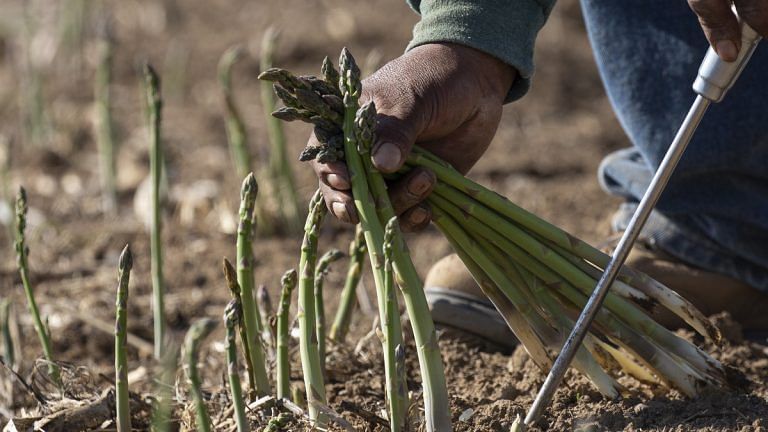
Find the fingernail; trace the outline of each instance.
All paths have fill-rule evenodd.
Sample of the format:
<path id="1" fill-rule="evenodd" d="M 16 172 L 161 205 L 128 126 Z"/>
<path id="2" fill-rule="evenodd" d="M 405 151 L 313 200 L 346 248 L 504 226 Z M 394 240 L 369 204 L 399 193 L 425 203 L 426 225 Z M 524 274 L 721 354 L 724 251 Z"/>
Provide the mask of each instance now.
<path id="1" fill-rule="evenodd" d="M 342 190 L 346 190 L 350 188 L 349 182 L 343 177 L 336 174 L 328 174 L 326 178 L 326 183 L 330 186 L 335 189 Z"/>
<path id="2" fill-rule="evenodd" d="M 384 171 L 391 172 L 397 170 L 399 167 L 401 159 L 401 152 L 399 147 L 391 143 L 384 143 L 376 149 L 373 155 L 373 159 L 376 167 Z"/>
<path id="3" fill-rule="evenodd" d="M 409 220 L 413 225 L 417 225 L 422 223 L 426 220 L 428 216 L 428 212 L 424 208 L 420 207 L 417 207 L 410 211 Z"/>
<path id="4" fill-rule="evenodd" d="M 408 192 L 413 195 L 419 197 L 423 194 L 430 188 L 432 181 L 432 176 L 428 172 L 422 171 L 409 182 L 407 186 Z"/>
<path id="5" fill-rule="evenodd" d="M 332 211 L 335 216 L 343 222 L 350 222 L 350 216 L 344 204 L 340 202 L 332 202 Z"/>
<path id="6" fill-rule="evenodd" d="M 722 40 L 717 42 L 715 46 L 715 50 L 721 58 L 726 60 L 731 61 L 735 60 L 738 55 L 737 49 L 735 43 L 729 40 Z"/>

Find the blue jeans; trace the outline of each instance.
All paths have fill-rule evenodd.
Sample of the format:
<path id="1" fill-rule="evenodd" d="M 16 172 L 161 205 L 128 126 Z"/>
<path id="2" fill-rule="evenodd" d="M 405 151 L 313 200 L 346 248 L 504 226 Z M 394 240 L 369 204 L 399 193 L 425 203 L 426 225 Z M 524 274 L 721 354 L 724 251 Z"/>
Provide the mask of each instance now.
<path id="1" fill-rule="evenodd" d="M 768 48 L 760 45 L 737 83 L 722 102 L 710 107 L 660 200 L 644 235 L 661 249 L 692 265 L 731 276 L 768 292 Z M 618 229 L 625 225 L 634 205 L 641 197 L 695 96 L 691 86 L 708 45 L 696 18 L 684 0 L 581 0 L 592 48 L 610 101 L 633 146 L 610 155 L 603 162 L 600 169 L 601 184 L 611 193 L 625 198 L 627 202 L 614 219 Z"/>

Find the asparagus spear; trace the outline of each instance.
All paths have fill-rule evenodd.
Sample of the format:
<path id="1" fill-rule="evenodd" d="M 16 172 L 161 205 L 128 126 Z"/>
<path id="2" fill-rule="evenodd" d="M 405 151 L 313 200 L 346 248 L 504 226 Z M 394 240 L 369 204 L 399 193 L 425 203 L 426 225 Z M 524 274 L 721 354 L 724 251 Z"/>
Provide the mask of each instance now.
<path id="1" fill-rule="evenodd" d="M 294 175 L 287 153 L 286 141 L 282 127 L 279 120 L 267 114 L 267 122 L 270 145 L 271 145 L 269 168 L 271 178 L 275 179 L 274 192 L 280 201 L 280 207 L 289 231 L 294 232 L 301 230 L 301 214 Z M 260 66 L 264 72 L 272 67 L 278 32 L 272 28 L 268 28 L 262 39 Z M 265 81 L 261 87 L 262 104 L 266 113 L 270 113 L 275 110 L 275 103 L 272 85 Z"/>
<path id="2" fill-rule="evenodd" d="M 11 302 L 9 298 L 5 298 L 0 301 L 0 328 L 2 332 L 3 350 L 3 358 L 7 366 L 13 370 L 16 370 L 16 355 L 15 350 L 16 350 L 10 326 L 11 321 L 10 317 L 11 313 Z"/>
<path id="3" fill-rule="evenodd" d="M 116 393 L 115 397 L 116 401 L 116 425 L 119 432 L 131 432 L 130 404 L 128 386 L 128 369 L 126 349 L 127 333 L 127 311 L 128 287 L 133 261 L 130 249 L 127 244 L 120 255 L 118 271 L 118 281 L 116 305 L 115 344 L 115 367 L 116 377 L 115 381 Z"/>
<path id="4" fill-rule="evenodd" d="M 253 211 L 258 190 L 258 185 L 253 174 L 251 172 L 243 182 L 241 192 L 241 202 L 239 212 L 240 219 L 237 234 L 237 280 L 240 286 L 243 317 L 248 343 L 248 350 L 256 387 L 255 391 L 258 396 L 267 396 L 271 391 L 270 385 L 266 369 L 264 351 L 261 342 L 261 321 L 254 297 L 254 283 L 253 270 L 254 260 L 251 242 L 252 238 Z"/>
<path id="5" fill-rule="evenodd" d="M 185 347 L 187 367 L 187 376 L 196 409 L 196 425 L 199 432 L 211 432 L 211 419 L 205 404 L 202 389 L 202 382 L 199 375 L 198 368 L 198 360 L 200 344 L 215 328 L 216 322 L 209 318 L 203 318 L 192 324 L 185 337 Z"/>
<path id="6" fill-rule="evenodd" d="M 237 322 L 245 359 L 246 370 L 250 385 L 251 399 L 255 399 L 257 386 L 250 348 L 251 342 L 248 337 L 244 321 L 241 317 Z M 240 304 L 240 313 L 242 316 L 242 304 L 241 289 L 237 281 L 237 275 L 236 271 L 230 262 L 225 257 L 223 260 L 223 270 L 228 287 L 234 300 Z"/>
<path id="7" fill-rule="evenodd" d="M 232 80 L 232 68 L 237 61 L 242 57 L 243 49 L 241 45 L 237 45 L 227 49 L 222 55 L 218 64 L 218 76 L 223 98 L 225 122 L 228 141 L 232 158 L 238 177 L 242 178 L 248 175 L 251 170 L 250 155 L 248 150 L 246 130 L 239 110 L 235 102 L 231 84 Z"/>
<path id="8" fill-rule="evenodd" d="M 325 373 L 326 353 L 326 327 L 325 312 L 323 294 L 323 285 L 325 276 L 329 270 L 329 266 L 343 256 L 342 252 L 336 249 L 332 249 L 324 254 L 318 261 L 315 271 L 314 281 L 315 313 L 318 347 L 323 373 Z"/>
<path id="9" fill-rule="evenodd" d="M 237 364 L 237 349 L 236 344 L 237 330 L 241 316 L 241 305 L 235 298 L 228 303 L 224 315 L 224 320 L 226 328 L 226 339 L 227 369 L 230 388 L 237 427 L 238 432 L 248 432 L 250 428 L 245 412 L 245 401 L 243 397 L 241 384 Z"/>
<path id="10" fill-rule="evenodd" d="M 340 299 L 339 304 L 329 335 L 330 339 L 337 342 L 343 342 L 349 329 L 350 324 L 356 298 L 355 294 L 360 280 L 365 257 L 366 249 L 364 234 L 359 224 L 355 231 L 355 237 L 350 244 L 349 252 L 350 260 L 343 290 Z"/>
<path id="11" fill-rule="evenodd" d="M 108 22 L 104 22 L 101 26 L 101 35 L 98 46 L 100 57 L 95 79 L 95 94 L 97 114 L 97 138 L 100 160 L 100 175 L 102 194 L 102 205 L 106 214 L 115 214 L 117 204 L 115 177 L 115 156 L 114 139 L 112 127 L 111 106 L 111 95 L 110 88 L 112 76 L 112 38 Z"/>
<path id="12" fill-rule="evenodd" d="M 391 339 L 399 339 L 401 335 L 396 334 L 397 327 L 390 324 L 400 320 L 400 314 L 396 299 L 394 270 L 393 265 L 393 243 L 397 228 L 397 219 L 392 217 L 386 225 L 383 248 L 384 260 L 384 285 L 383 289 L 385 297 L 385 313 L 382 317 L 381 325 L 385 340 L 385 363 L 389 369 L 386 382 L 387 396 L 389 403 L 389 411 L 390 431 L 395 432 L 404 431 L 406 424 L 407 409 L 408 405 L 405 376 L 405 372 L 402 362 L 398 362 L 398 350 L 403 351 L 403 344 L 394 345 L 388 342 Z"/>
<path id="13" fill-rule="evenodd" d="M 60 371 L 53 358 L 52 344 L 49 330 L 41 318 L 30 281 L 28 263 L 29 250 L 26 244 L 25 234 L 27 210 L 28 211 L 26 190 L 20 186 L 16 200 L 16 220 L 15 218 L 16 234 L 15 249 L 20 276 L 27 300 L 29 309 L 32 316 L 36 331 L 42 347 L 44 356 L 48 363 L 48 373 L 55 384 L 61 385 Z"/>
<path id="14" fill-rule="evenodd" d="M 151 271 L 152 275 L 155 360 L 163 357 L 164 350 L 165 334 L 164 296 L 165 290 L 163 272 L 162 243 L 161 239 L 162 225 L 160 195 L 160 186 L 162 177 L 163 153 L 160 130 L 161 120 L 162 101 L 160 93 L 160 81 L 157 74 L 150 64 L 144 64 L 144 78 L 148 116 L 148 124 L 150 143 L 150 155 L 152 218 L 150 243 L 151 249 Z"/>
<path id="15" fill-rule="evenodd" d="M 316 328 L 314 297 L 314 278 L 317 255 L 317 242 L 320 226 L 327 210 L 323 201 L 323 197 L 319 189 L 310 200 L 309 213 L 306 221 L 304 238 L 302 243 L 299 270 L 298 294 L 299 304 L 298 317 L 300 332 L 300 352 L 310 418 L 318 428 L 324 427 L 328 419 L 318 409 L 316 403 L 326 404 L 325 384 L 321 365 Z"/>
<path id="16" fill-rule="evenodd" d="M 292 293 L 295 288 L 297 281 L 297 274 L 295 270 L 291 269 L 284 274 L 281 279 L 281 284 L 282 288 L 280 301 L 277 318 L 277 337 L 276 360 L 276 377 L 277 395 L 278 399 L 286 399 L 290 397 L 290 369 L 289 346 L 289 333 L 290 319 L 289 315 Z"/>

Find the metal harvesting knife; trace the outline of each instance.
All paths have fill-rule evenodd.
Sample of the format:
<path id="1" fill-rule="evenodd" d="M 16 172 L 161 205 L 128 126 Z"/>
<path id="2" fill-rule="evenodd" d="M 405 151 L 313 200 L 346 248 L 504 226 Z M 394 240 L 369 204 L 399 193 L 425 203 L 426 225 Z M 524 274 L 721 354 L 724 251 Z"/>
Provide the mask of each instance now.
<path id="1" fill-rule="evenodd" d="M 733 62 L 726 62 L 720 59 L 716 52 L 710 47 L 707 52 L 693 84 L 693 89 L 697 94 L 696 98 L 653 177 L 645 193 L 611 257 L 609 262 L 573 328 L 524 420 L 524 427 L 534 423 L 549 404 L 565 373 L 573 359 L 601 305 L 631 250 L 651 212 L 665 188 L 676 166 L 708 107 L 712 103 L 720 102 L 742 72 L 762 37 L 742 20 L 741 25 L 741 46 L 737 59 Z"/>

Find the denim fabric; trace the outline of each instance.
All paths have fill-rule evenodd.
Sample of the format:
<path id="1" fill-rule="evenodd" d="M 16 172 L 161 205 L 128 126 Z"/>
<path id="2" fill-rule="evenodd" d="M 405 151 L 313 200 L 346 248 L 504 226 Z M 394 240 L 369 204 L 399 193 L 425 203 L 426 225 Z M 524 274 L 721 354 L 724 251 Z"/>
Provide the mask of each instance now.
<path id="1" fill-rule="evenodd" d="M 768 48 L 760 46 L 738 81 L 723 102 L 710 107 L 660 200 L 644 235 L 652 240 L 663 250 L 693 265 L 732 276 L 760 289 L 768 291 L 768 86 L 765 81 L 768 76 Z M 634 148 L 620 151 L 607 157 L 600 169 L 601 182 L 606 190 L 628 200 L 617 215 L 617 229 L 626 224 L 634 203 L 641 197 L 695 96 L 691 86 L 708 45 L 694 15 L 683 0 L 582 0 L 584 15 L 599 70 L 611 103 Z"/>

